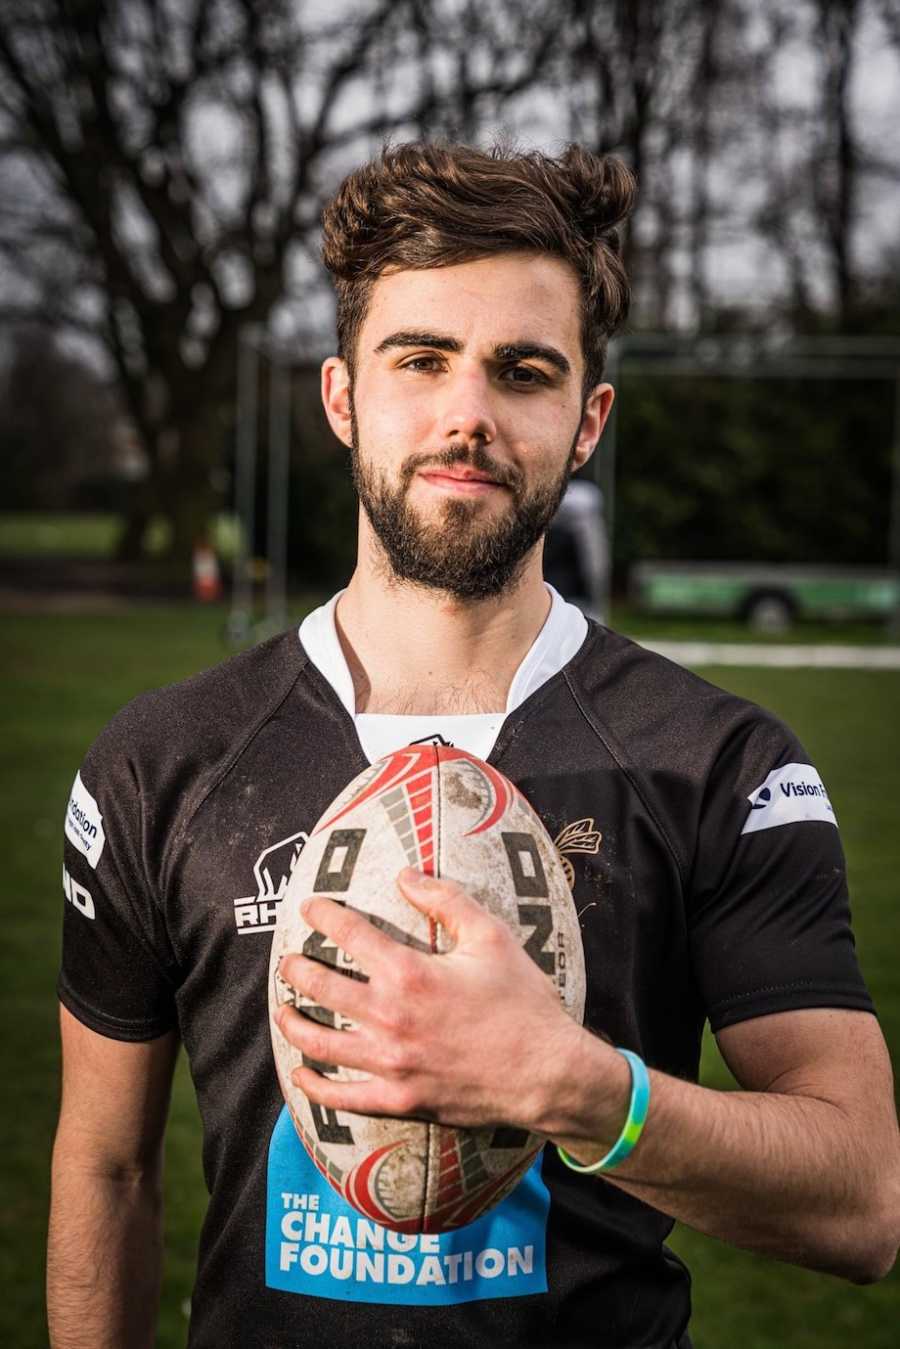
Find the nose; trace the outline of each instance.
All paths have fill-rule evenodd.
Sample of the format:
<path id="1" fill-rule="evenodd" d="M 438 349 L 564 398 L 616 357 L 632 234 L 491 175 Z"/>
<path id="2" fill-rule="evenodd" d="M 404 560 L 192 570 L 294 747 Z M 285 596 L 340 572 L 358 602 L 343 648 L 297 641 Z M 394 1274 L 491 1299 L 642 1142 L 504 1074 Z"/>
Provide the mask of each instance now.
<path id="1" fill-rule="evenodd" d="M 489 382 L 481 371 L 460 371 L 446 385 L 443 394 L 443 403 L 439 415 L 439 432 L 443 440 L 481 441 L 484 445 L 496 440 L 497 428 L 492 411 Z"/>

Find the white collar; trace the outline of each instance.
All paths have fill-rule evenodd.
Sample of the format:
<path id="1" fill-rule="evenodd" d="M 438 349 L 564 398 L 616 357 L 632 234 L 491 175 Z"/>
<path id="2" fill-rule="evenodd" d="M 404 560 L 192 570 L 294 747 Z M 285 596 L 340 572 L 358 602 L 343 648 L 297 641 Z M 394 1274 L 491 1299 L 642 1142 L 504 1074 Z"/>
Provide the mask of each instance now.
<path id="1" fill-rule="evenodd" d="M 565 601 L 550 585 L 551 607 L 543 626 L 520 664 L 510 684 L 505 712 L 510 713 L 523 703 L 531 694 L 566 665 L 582 646 L 588 630 L 587 620 L 577 607 Z M 352 718 L 356 721 L 355 697 L 352 678 L 336 629 L 335 612 L 342 590 L 306 617 L 299 627 L 298 636 L 308 656 L 327 680 Z"/>

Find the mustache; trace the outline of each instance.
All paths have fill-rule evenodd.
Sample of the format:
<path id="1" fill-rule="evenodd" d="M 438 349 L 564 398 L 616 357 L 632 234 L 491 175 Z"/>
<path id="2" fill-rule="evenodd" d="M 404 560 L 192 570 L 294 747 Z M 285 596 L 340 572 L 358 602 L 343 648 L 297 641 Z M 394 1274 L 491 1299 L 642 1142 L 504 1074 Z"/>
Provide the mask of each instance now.
<path id="1" fill-rule="evenodd" d="M 512 466 L 495 461 L 480 442 L 473 449 L 462 443 L 452 444 L 445 450 L 435 454 L 423 453 L 408 456 L 401 467 L 400 476 L 403 487 L 407 487 L 416 472 L 424 468 L 437 469 L 449 469 L 459 465 L 465 465 L 488 476 L 495 482 L 510 489 L 515 493 L 519 491 L 522 481 L 522 473 Z"/>

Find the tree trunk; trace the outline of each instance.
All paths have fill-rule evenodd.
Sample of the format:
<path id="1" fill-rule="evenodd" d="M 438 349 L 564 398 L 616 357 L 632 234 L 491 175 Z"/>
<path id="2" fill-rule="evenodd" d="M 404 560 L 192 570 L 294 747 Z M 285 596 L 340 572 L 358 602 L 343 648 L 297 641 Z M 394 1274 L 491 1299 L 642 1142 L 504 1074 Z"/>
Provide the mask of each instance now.
<path id="1" fill-rule="evenodd" d="M 163 470 L 160 495 L 163 514 L 170 524 L 172 532 L 168 553 L 171 560 L 189 560 L 196 544 L 209 538 L 214 515 L 221 506 L 221 492 L 215 484 L 216 473 L 222 469 L 223 443 L 217 407 L 212 407 L 208 415 L 179 429 L 177 459 Z"/>
<path id="2" fill-rule="evenodd" d="M 152 472 L 147 478 L 133 485 L 123 511 L 122 528 L 116 544 L 115 561 L 123 563 L 132 563 L 140 561 L 143 555 L 143 544 L 146 531 L 154 515 L 158 513 L 159 505 L 155 481 Z"/>
<path id="3" fill-rule="evenodd" d="M 172 561 L 189 561 L 198 542 L 209 540 L 218 502 L 217 495 L 207 482 L 193 480 L 186 475 L 173 484 L 174 490 L 169 499 L 166 516 L 171 525 L 172 532 L 168 555 Z"/>

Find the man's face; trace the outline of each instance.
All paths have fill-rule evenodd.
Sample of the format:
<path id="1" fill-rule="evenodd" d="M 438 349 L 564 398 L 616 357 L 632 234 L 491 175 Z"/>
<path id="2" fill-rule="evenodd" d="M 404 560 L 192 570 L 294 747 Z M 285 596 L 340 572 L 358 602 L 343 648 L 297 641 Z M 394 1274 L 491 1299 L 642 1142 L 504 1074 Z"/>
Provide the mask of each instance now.
<path id="1" fill-rule="evenodd" d="M 515 580 L 556 510 L 572 470 L 586 460 L 603 424 L 603 395 L 593 394 L 583 410 L 578 281 L 568 266 L 551 256 L 516 254 L 423 271 L 400 271 L 378 278 L 359 337 L 354 386 L 346 391 L 346 424 L 342 424 L 340 373 L 325 401 L 335 430 L 352 444 L 355 481 L 368 525 L 393 576 L 469 600 L 500 593 Z"/>

